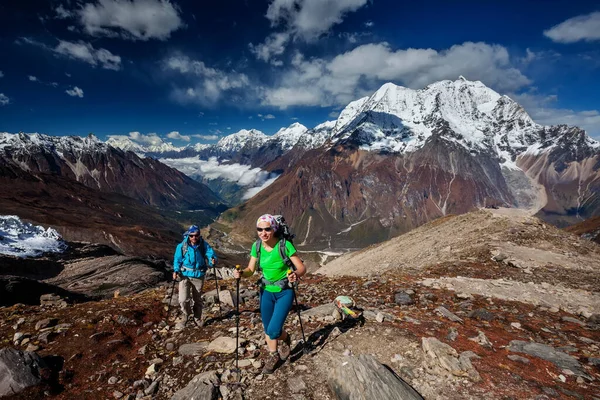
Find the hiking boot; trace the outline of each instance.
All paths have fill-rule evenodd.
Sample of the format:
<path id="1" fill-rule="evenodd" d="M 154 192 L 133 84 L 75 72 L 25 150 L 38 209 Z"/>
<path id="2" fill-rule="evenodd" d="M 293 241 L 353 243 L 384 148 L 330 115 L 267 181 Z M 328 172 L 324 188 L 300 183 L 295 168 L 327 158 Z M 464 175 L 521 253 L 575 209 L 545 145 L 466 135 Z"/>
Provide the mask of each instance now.
<path id="1" fill-rule="evenodd" d="M 269 353 L 265 360 L 265 364 L 263 369 L 262 372 L 264 374 L 272 374 L 277 366 L 280 360 L 280 357 L 278 352 L 272 352 L 274 353 Z"/>
<path id="2" fill-rule="evenodd" d="M 278 345 L 279 354 L 281 358 L 281 360 L 285 361 L 289 356 L 291 352 L 291 338 L 289 334 L 288 334 L 286 339 L 284 340 L 279 341 L 279 347 Z"/>

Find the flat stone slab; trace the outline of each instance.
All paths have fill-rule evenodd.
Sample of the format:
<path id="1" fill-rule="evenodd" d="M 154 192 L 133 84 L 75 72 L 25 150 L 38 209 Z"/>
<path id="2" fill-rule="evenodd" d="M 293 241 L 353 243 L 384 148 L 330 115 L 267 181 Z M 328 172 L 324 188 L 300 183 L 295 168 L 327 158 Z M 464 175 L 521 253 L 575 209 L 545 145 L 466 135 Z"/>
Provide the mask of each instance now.
<path id="1" fill-rule="evenodd" d="M 335 361 L 328 378 L 328 385 L 338 399 L 368 400 L 374 399 L 389 400 L 393 399 L 414 400 L 423 400 L 422 396 L 409 385 L 370 355 L 361 355 L 357 357 L 343 357 Z M 291 378 L 287 381 L 291 391 L 302 392 L 305 388 L 304 382 Z"/>
<path id="2" fill-rule="evenodd" d="M 210 342 L 207 348 L 208 352 L 209 351 L 226 354 L 233 354 L 236 350 L 236 339 L 229 337 L 220 337 Z"/>
<path id="3" fill-rule="evenodd" d="M 540 343 L 514 340 L 509 343 L 508 349 L 509 351 L 523 353 L 549 361 L 556 365 L 558 368 L 571 370 L 576 376 L 588 377 L 580 363 L 573 357 L 550 346 Z"/>
<path id="4" fill-rule="evenodd" d="M 181 345 L 178 350 L 179 354 L 183 356 L 192 356 L 201 355 L 205 353 L 210 342 L 198 342 L 196 343 L 192 343 Z"/>
<path id="5" fill-rule="evenodd" d="M 324 304 L 307 310 L 301 311 L 301 315 L 303 319 L 314 318 L 324 317 L 328 316 L 332 316 L 334 311 L 338 308 L 332 303 L 327 303 L 329 304 Z"/>

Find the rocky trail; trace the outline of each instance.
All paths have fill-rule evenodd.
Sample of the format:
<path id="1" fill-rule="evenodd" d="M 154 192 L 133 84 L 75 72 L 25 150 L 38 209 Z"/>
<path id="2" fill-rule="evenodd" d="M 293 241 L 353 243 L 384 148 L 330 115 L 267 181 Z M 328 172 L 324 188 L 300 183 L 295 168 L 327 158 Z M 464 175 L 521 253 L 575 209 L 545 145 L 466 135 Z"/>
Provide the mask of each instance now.
<path id="1" fill-rule="evenodd" d="M 240 325 L 239 376 L 234 369 L 235 325 L 232 305 L 222 304 L 222 319 L 214 302 L 216 291 L 205 294 L 210 317 L 204 327 L 189 326 L 175 331 L 174 315 L 166 322 L 165 298 L 168 288 L 153 289 L 132 296 L 58 307 L 50 303 L 44 306 L 16 305 L 0 309 L 0 336 L 3 347 L 38 354 L 48 366 L 40 383 L 11 397 L 17 399 L 43 398 L 48 394 L 58 399 L 79 398 L 132 398 L 160 399 L 185 398 L 193 390 L 212 396 L 199 398 L 248 399 L 290 398 L 295 399 L 334 399 L 331 389 L 332 373 L 349 359 L 372 354 L 378 362 L 386 365 L 427 399 L 526 399 L 597 399 L 600 388 L 600 316 L 594 313 L 587 318 L 563 311 L 516 301 L 503 300 L 487 295 L 458 292 L 442 285 L 433 287 L 418 276 L 387 274 L 377 278 L 330 278 L 314 275 L 308 277 L 299 288 L 304 330 L 311 341 L 322 345 L 310 355 L 297 351 L 271 375 L 261 375 L 260 360 L 265 351 L 255 289 L 243 286 Z M 342 320 L 331 300 L 341 294 L 352 296 L 362 310 L 363 320 Z M 296 345 L 302 337 L 295 313 L 286 322 Z M 221 297 L 225 302 L 234 289 L 233 281 L 221 281 Z M 345 382 L 351 386 L 358 382 Z"/>

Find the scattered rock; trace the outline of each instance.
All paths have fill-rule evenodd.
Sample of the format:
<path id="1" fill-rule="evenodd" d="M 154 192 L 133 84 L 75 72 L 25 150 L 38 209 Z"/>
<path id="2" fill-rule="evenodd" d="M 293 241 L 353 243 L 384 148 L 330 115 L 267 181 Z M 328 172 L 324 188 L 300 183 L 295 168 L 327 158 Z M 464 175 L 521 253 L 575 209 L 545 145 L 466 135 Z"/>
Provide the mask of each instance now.
<path id="1" fill-rule="evenodd" d="M 58 323 L 58 319 L 54 318 L 44 318 L 46 319 L 39 320 L 35 325 L 35 329 L 36 331 L 42 329 L 50 327 L 55 325 Z"/>
<path id="2" fill-rule="evenodd" d="M 307 387 L 305 383 L 302 379 L 302 378 L 295 376 L 296 377 L 292 377 L 287 380 L 287 384 L 292 394 L 293 393 L 299 393 L 307 389 Z"/>
<path id="3" fill-rule="evenodd" d="M 436 312 L 450 320 L 454 322 L 458 322 L 462 324 L 463 320 L 462 319 L 451 312 L 444 307 L 440 306 L 435 309 Z"/>
<path id="4" fill-rule="evenodd" d="M 581 326 L 585 326 L 586 324 L 586 323 L 575 318 L 570 317 L 566 316 L 561 317 L 562 321 L 567 322 L 574 323 Z"/>
<path id="5" fill-rule="evenodd" d="M 455 341 L 458 336 L 458 331 L 456 328 L 452 327 L 449 330 L 448 334 L 446 337 L 447 339 L 451 341 Z"/>
<path id="6" fill-rule="evenodd" d="M 45 294 L 41 296 L 40 297 L 40 305 L 43 307 L 54 307 L 63 308 L 67 307 L 67 302 L 60 297 L 59 295 L 55 294 Z"/>
<path id="7" fill-rule="evenodd" d="M 222 336 L 217 338 L 210 343 L 207 348 L 207 351 L 211 351 L 219 353 L 228 354 L 233 354 L 236 350 L 236 338 L 226 337 Z"/>
<path id="8" fill-rule="evenodd" d="M 478 331 L 478 336 L 471 338 L 468 339 L 472 341 L 473 341 L 479 344 L 484 347 L 492 349 L 493 345 L 482 331 Z"/>
<path id="9" fill-rule="evenodd" d="M 487 322 L 494 320 L 495 318 L 494 314 L 485 309 L 481 308 L 480 309 L 474 310 L 472 311 L 468 314 L 469 318 L 476 319 L 476 320 L 489 321 Z"/>
<path id="10" fill-rule="evenodd" d="M 422 344 L 423 350 L 430 364 L 434 367 L 440 367 L 444 370 L 449 371 L 452 375 L 468 377 L 472 380 L 476 382 L 480 381 L 481 379 L 479 374 L 472 365 L 470 361 L 470 357 L 463 357 L 459 360 L 459 355 L 455 349 L 433 337 L 422 338 Z"/>
<path id="11" fill-rule="evenodd" d="M 394 300 L 396 304 L 401 305 L 411 305 L 415 303 L 415 300 L 405 291 L 400 291 L 396 293 L 395 292 Z"/>

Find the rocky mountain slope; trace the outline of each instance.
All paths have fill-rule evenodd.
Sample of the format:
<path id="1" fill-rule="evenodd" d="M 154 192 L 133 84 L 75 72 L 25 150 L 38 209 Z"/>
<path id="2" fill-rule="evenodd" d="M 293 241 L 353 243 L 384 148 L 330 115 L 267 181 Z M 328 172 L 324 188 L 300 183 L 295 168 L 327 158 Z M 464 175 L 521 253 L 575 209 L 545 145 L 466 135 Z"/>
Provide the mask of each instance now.
<path id="1" fill-rule="evenodd" d="M 392 237 L 436 218 L 453 213 L 463 213 L 478 207 L 505 206 L 539 210 L 540 217 L 562 226 L 599 214 L 600 144 L 589 138 L 580 128 L 563 126 L 546 127 L 536 124 L 516 102 L 491 90 L 480 82 L 471 82 L 461 78 L 456 81 L 441 81 L 417 91 L 387 83 L 371 96 L 353 102 L 342 111 L 324 147 L 308 151 L 265 191 L 250 199 L 243 207 L 226 215 L 224 221 L 237 219 L 237 229 L 248 229 L 257 215 L 266 211 L 285 214 L 305 244 L 320 248 L 356 248 Z"/>
<path id="2" fill-rule="evenodd" d="M 91 135 L 85 138 L 79 137 L 56 137 L 38 134 L 15 134 L 1 133 L 0 138 L 0 156 L 4 163 L 23 170 L 34 175 L 43 174 L 51 174 L 79 182 L 88 187 L 101 191 L 121 194 L 137 200 L 144 204 L 158 207 L 176 209 L 204 209 L 214 214 L 219 206 L 219 199 L 205 186 L 151 158 L 141 158 L 132 152 L 126 152 L 107 145 Z"/>
<path id="3" fill-rule="evenodd" d="M 147 397 L 153 399 L 176 399 L 197 397 L 232 399 L 299 398 L 325 400 L 336 399 L 336 393 L 366 390 L 357 375 L 351 380 L 347 371 L 382 378 L 388 370 L 386 391 L 405 381 L 425 399 L 596 399 L 600 391 L 599 288 L 600 247 L 594 243 L 555 228 L 534 217 L 510 210 L 498 209 L 446 217 L 387 242 L 344 257 L 303 278 L 298 289 L 300 307 L 289 316 L 285 327 L 291 332 L 295 349 L 290 359 L 280 364 L 273 375 L 261 375 L 261 360 L 266 354 L 258 308 L 258 296 L 251 279 L 241 281 L 241 308 L 239 336 L 239 372 L 235 370 L 235 316 L 233 312 L 234 280 L 220 280 L 221 311 L 216 303 L 215 281 L 208 280 L 205 293 L 207 319 L 205 326 L 175 329 L 174 307 L 167 316 L 167 303 L 172 299 L 169 285 L 135 295 L 57 307 L 49 304 L 41 306 L 16 305 L 0 309 L 1 353 L 13 349 L 26 352 L 21 356 L 47 363 L 44 377 L 34 378 L 31 386 L 8 398 L 21 399 L 86 397 L 91 399 Z M 343 317 L 332 302 L 339 294 L 353 297 L 360 318 Z M 302 352 L 302 329 L 306 337 L 308 353 Z M 302 313 L 302 328 L 298 323 L 296 311 Z M 369 390 L 375 390 L 376 381 L 370 380 Z M 0 353 L 0 365 L 7 358 Z"/>

